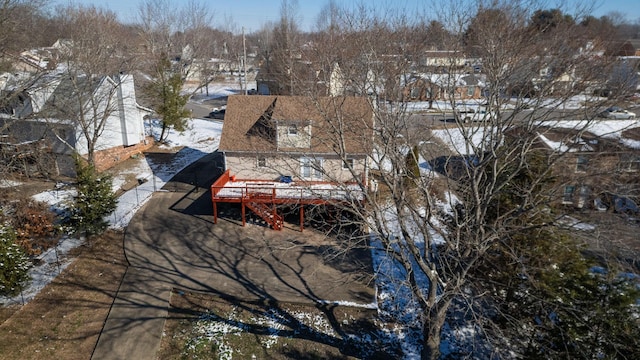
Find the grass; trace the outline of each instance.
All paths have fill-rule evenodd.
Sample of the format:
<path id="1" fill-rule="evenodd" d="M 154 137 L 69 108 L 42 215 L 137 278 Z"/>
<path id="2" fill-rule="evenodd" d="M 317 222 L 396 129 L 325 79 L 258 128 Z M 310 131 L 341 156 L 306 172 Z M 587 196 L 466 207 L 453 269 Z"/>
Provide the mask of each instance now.
<path id="1" fill-rule="evenodd" d="M 2 308 L 0 314 L 0 358 L 4 360 L 19 359 L 89 359 L 92 353 L 116 292 L 126 268 L 126 263 L 122 248 L 122 233 L 110 231 L 98 238 L 93 239 L 70 254 L 78 258 L 29 303 L 21 307 Z"/>
<path id="2" fill-rule="evenodd" d="M 203 294 L 173 292 L 171 300 L 171 307 L 162 342 L 159 358 L 164 359 L 367 359 L 380 359 L 397 358 L 400 353 L 398 340 L 386 324 L 379 319 L 375 310 L 344 306 L 317 306 L 287 303 L 272 304 L 231 301 Z"/>

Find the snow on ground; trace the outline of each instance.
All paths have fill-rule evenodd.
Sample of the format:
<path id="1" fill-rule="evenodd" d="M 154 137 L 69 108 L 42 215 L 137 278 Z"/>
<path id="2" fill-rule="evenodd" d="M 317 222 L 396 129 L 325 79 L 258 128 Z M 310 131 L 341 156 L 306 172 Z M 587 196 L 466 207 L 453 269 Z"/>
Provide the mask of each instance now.
<path id="1" fill-rule="evenodd" d="M 209 91 L 208 95 L 205 88 L 196 90 L 194 89 L 190 89 L 192 94 L 191 101 L 197 103 L 202 103 L 208 100 L 216 99 L 240 93 L 240 91 L 234 88 L 232 83 L 224 83 L 220 84 L 211 84 L 209 87 Z"/>
<path id="2" fill-rule="evenodd" d="M 193 119 L 189 121 L 188 129 L 182 133 L 171 130 L 163 147 L 169 148 L 178 147 L 183 147 L 176 155 L 171 164 L 156 164 L 148 159 L 140 159 L 136 167 L 137 177 L 143 183 L 121 195 L 116 210 L 108 218 L 112 228 L 120 229 L 126 227 L 137 210 L 142 207 L 155 191 L 160 189 L 177 173 L 202 157 L 216 150 L 218 146 L 222 129 L 222 122 L 199 119 Z M 150 125 L 150 131 L 157 138 L 161 130 L 159 122 L 153 121 Z"/>
<path id="3" fill-rule="evenodd" d="M 21 185 L 23 183 L 15 181 L 6 179 L 0 179 L 0 188 L 7 188 Z"/>
<path id="4" fill-rule="evenodd" d="M 189 120 L 189 127 L 184 133 L 170 132 L 167 141 L 167 148 L 182 147 L 171 164 L 155 164 L 151 160 L 140 157 L 135 166 L 127 171 L 136 175 L 142 184 L 120 195 L 117 210 L 107 218 L 113 228 L 125 228 L 137 210 L 174 175 L 187 166 L 201 157 L 217 149 L 222 128 L 222 123 L 198 119 Z M 377 305 L 381 313 L 400 321 L 402 327 L 390 330 L 386 336 L 389 341 L 398 341 L 402 344 L 405 359 L 416 359 L 420 357 L 422 334 L 417 320 L 419 311 L 410 291 L 407 287 L 405 271 L 389 258 L 379 239 L 371 237 L 373 248 L 371 252 L 377 275 L 376 282 L 379 301 Z M 20 296 L 10 299 L 0 298 L 0 303 L 7 304 L 11 303 L 18 304 L 29 301 L 73 260 L 66 256 L 69 250 L 81 244 L 81 239 L 65 238 L 57 246 L 43 253 L 40 257 L 42 265 L 32 268 L 31 273 L 33 280 Z M 59 211 L 63 211 L 65 205 L 75 194 L 75 190 L 62 185 L 53 190 L 33 196 L 37 200 L 46 202 Z M 229 82 L 210 86 L 208 96 L 203 91 L 192 96 L 192 101 L 201 103 L 207 100 L 238 93 L 238 83 Z M 401 233 L 392 227 L 397 222 L 395 213 L 389 210 L 382 214 L 391 226 L 389 235 L 396 236 Z M 428 101 L 408 104 L 409 111 L 421 111 L 428 109 Z M 456 148 L 465 148 L 458 141 L 460 136 L 454 135 L 450 131 L 441 135 L 457 144 Z M 434 102 L 434 108 L 439 111 L 450 110 L 450 104 L 443 102 Z M 154 121 L 149 124 L 149 130 L 154 136 L 159 134 L 159 123 Z M 124 173 L 114 178 L 114 189 L 120 188 L 124 181 Z M 606 134 L 612 131 L 602 125 L 595 130 Z M 578 106 L 585 99 L 577 99 L 567 106 Z M 481 106 L 481 103 L 467 103 L 468 107 Z M 625 126 L 625 122 L 617 120 L 615 126 Z M 428 289 L 428 282 L 425 278 L 420 280 Z M 275 329 L 276 325 L 269 323 L 270 327 Z M 208 328 L 205 333 L 215 332 Z M 422 170 L 430 171 L 426 165 Z M 446 207 L 450 208 L 450 204 L 441 204 Z M 451 198 L 451 203 L 455 202 L 456 198 Z M 420 159 L 421 165 L 425 159 Z"/>
<path id="5" fill-rule="evenodd" d="M 545 100 L 541 103 L 531 104 L 532 106 L 550 108 L 562 110 L 574 110 L 582 108 L 589 102 L 602 101 L 602 98 L 586 95 L 577 95 L 567 99 L 556 99 L 550 98 Z M 453 110 L 452 104 L 448 101 L 437 100 L 432 102 L 431 109 L 428 101 L 413 101 L 406 104 L 408 112 L 449 112 Z M 478 99 L 473 99 L 458 101 L 454 104 L 457 109 L 474 110 L 484 106 L 486 99 L 482 98 Z M 505 110 L 514 109 L 513 103 L 506 102 L 500 107 Z M 537 100 L 533 99 L 532 102 Z"/>
<path id="6" fill-rule="evenodd" d="M 453 128 L 435 129 L 431 130 L 432 134 L 442 142 L 452 151 L 457 155 L 465 156 L 476 154 L 475 149 L 482 148 L 489 148 L 489 143 L 492 139 L 489 133 L 490 129 L 482 126 L 477 127 L 460 128 L 458 127 Z"/>
<path id="7" fill-rule="evenodd" d="M 139 179 L 148 180 L 142 184 L 126 192 L 119 197 L 116 211 L 107 218 L 113 228 L 124 228 L 138 209 L 149 199 L 154 191 L 159 189 L 178 172 L 201 157 L 217 149 L 223 123 L 199 119 L 191 119 L 187 130 L 181 134 L 171 130 L 168 136 L 166 147 L 184 147 L 176 154 L 174 163 L 168 164 L 156 164 L 141 157 L 136 165 L 129 172 L 133 171 Z M 57 245 L 42 253 L 38 258 L 40 265 L 34 267 L 29 271 L 32 279 L 21 295 L 11 298 L 0 297 L 0 304 L 20 304 L 28 302 L 74 260 L 67 257 L 68 251 L 82 244 L 83 240 L 69 237 L 64 237 Z M 35 200 L 49 204 L 54 211 L 58 213 L 64 212 L 68 204 L 76 194 L 75 189 L 60 183 L 56 188 L 33 196 Z M 149 129 L 152 134 L 159 135 L 159 122 L 150 122 Z M 123 182 L 123 176 L 115 176 L 114 181 L 114 189 L 119 188 Z"/>

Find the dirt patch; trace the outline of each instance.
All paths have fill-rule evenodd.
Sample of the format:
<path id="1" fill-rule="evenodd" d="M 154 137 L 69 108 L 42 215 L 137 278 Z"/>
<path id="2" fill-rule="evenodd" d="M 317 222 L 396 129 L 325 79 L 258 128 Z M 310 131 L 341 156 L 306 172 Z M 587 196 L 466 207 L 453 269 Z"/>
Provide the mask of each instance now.
<path id="1" fill-rule="evenodd" d="M 57 182 L 45 180 L 23 179 L 16 179 L 16 185 L 8 187 L 0 187 L 0 198 L 6 201 L 10 201 L 25 198 L 29 198 L 36 194 L 55 189 Z"/>
<path id="2" fill-rule="evenodd" d="M 126 268 L 126 263 L 122 247 L 122 233 L 110 231 L 98 238 L 92 240 L 78 249 L 77 259 L 50 284 L 41 291 L 34 300 L 22 307 L 4 308 L 0 312 L 0 317 L 7 316 L 0 326 L 0 345 L 2 359 L 89 359 L 92 353 L 105 320 Z"/>
<path id="3" fill-rule="evenodd" d="M 171 298 L 169 317 L 165 324 L 159 359 L 210 358 L 251 358 L 268 359 L 387 359 L 401 356 L 399 342 L 389 339 L 389 324 L 382 325 L 375 310 L 337 305 L 315 306 L 287 303 L 252 303 L 227 300 L 203 294 L 175 291 Z"/>

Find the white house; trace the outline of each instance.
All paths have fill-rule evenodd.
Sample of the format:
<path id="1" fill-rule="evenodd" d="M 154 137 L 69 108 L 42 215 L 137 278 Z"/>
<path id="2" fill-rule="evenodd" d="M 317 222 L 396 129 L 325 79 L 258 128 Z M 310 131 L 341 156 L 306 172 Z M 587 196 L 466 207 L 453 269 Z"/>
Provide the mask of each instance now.
<path id="1" fill-rule="evenodd" d="M 146 138 L 143 117 L 151 111 L 137 105 L 133 76 L 126 74 L 90 79 L 84 76 L 70 76 L 65 71 L 44 76 L 21 92 L 12 105 L 3 111 L 14 120 L 4 122 L 9 125 L 4 132 L 18 142 L 29 141 L 47 138 L 53 151 L 60 156 L 59 173 L 66 175 L 70 174 L 68 158 L 74 151 L 83 156 L 87 155 L 89 142 L 85 134 L 90 134 L 89 139 L 94 140 L 96 167 L 100 170 L 107 168 L 150 145 Z"/>

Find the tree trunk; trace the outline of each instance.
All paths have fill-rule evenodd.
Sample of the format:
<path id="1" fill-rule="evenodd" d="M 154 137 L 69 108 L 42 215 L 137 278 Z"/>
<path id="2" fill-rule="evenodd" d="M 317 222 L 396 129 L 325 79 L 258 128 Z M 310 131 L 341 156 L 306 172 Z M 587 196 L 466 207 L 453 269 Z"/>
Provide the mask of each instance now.
<path id="1" fill-rule="evenodd" d="M 423 347 L 421 357 L 424 360 L 437 360 L 440 355 L 440 347 L 442 328 L 445 321 L 447 312 L 451 302 L 450 300 L 442 300 L 442 304 L 437 304 L 427 310 L 429 314 L 427 320 L 423 326 Z"/>
<path id="2" fill-rule="evenodd" d="M 158 140 L 158 142 L 162 143 L 164 140 L 165 136 L 167 136 L 168 135 L 167 126 L 163 121 L 162 128 L 162 130 L 160 136 Z"/>

